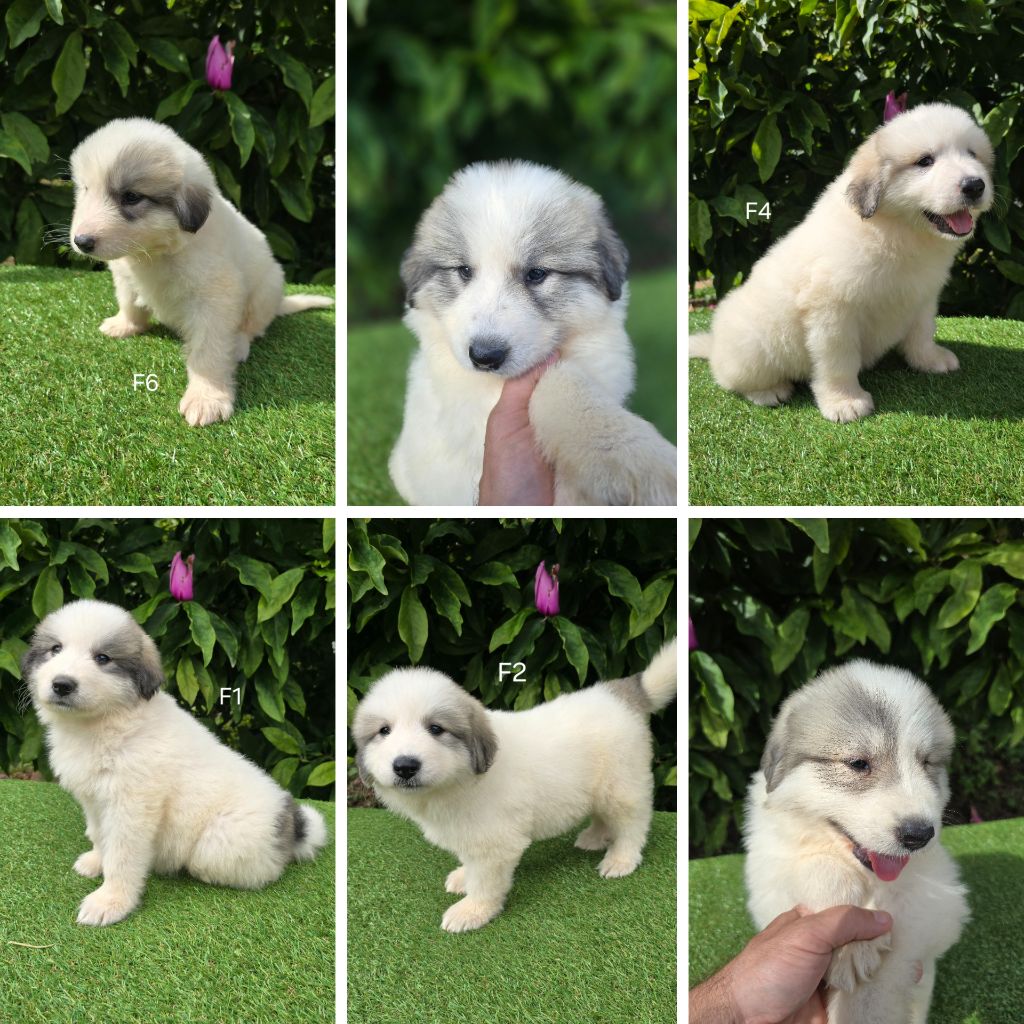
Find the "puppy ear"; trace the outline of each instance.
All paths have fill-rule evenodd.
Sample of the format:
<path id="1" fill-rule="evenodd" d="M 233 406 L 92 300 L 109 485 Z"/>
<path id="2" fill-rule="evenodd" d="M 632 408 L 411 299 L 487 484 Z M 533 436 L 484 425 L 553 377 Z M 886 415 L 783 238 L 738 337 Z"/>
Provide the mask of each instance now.
<path id="1" fill-rule="evenodd" d="M 791 765 L 787 764 L 785 759 L 786 743 L 786 733 L 785 718 L 781 715 L 773 725 L 760 763 L 760 767 L 765 776 L 767 792 L 772 793 L 782 782 Z"/>
<path id="2" fill-rule="evenodd" d="M 867 219 L 874 215 L 877 210 L 883 191 L 886 180 L 885 167 L 879 156 L 875 140 L 871 137 L 856 152 L 848 167 L 851 179 L 846 190 L 846 197 L 862 219 Z"/>
<path id="3" fill-rule="evenodd" d="M 33 636 L 29 647 L 22 656 L 20 663 L 20 668 L 23 682 L 27 682 L 35 668 L 43 658 L 47 648 L 44 641 L 37 632 Z"/>
<path id="4" fill-rule="evenodd" d="M 435 269 L 433 263 L 427 259 L 423 249 L 415 242 L 406 250 L 401 261 L 400 274 L 406 290 L 406 302 L 409 307 L 415 307 L 414 297 L 417 290 L 428 281 L 433 274 Z"/>
<path id="5" fill-rule="evenodd" d="M 366 762 L 364 747 L 358 747 L 356 754 L 356 763 L 359 777 L 362 783 L 366 786 L 372 788 L 373 784 L 373 778 Z"/>
<path id="6" fill-rule="evenodd" d="M 497 738 L 489 723 L 486 711 L 482 705 L 471 697 L 472 705 L 469 721 L 469 732 L 464 738 L 470 753 L 472 767 L 475 774 L 484 774 L 492 765 L 498 749 Z"/>
<path id="7" fill-rule="evenodd" d="M 628 250 L 612 226 L 603 208 L 599 220 L 599 232 L 596 247 L 604 287 L 610 301 L 617 301 L 621 296 L 628 268 Z"/>
<path id="8" fill-rule="evenodd" d="M 139 627 L 142 637 L 141 648 L 139 657 L 126 666 L 137 690 L 144 700 L 149 700 L 160 690 L 165 680 L 161 659 L 158 648 L 152 639 Z"/>
<path id="9" fill-rule="evenodd" d="M 174 212 L 183 231 L 190 233 L 196 233 L 206 221 L 210 213 L 212 196 L 209 190 L 203 186 L 192 184 L 184 184 L 175 196 L 174 203 Z"/>

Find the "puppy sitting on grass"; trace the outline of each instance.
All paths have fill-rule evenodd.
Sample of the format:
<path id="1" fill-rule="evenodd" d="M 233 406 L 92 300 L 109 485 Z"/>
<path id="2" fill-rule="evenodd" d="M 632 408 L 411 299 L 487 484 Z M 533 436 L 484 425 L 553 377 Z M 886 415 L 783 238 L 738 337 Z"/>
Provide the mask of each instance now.
<path id="1" fill-rule="evenodd" d="M 86 138 L 70 156 L 76 199 L 71 229 L 71 246 L 77 253 L 110 263 L 119 309 L 117 315 L 104 320 L 99 330 L 117 339 L 145 331 L 152 315 L 183 338 L 189 384 L 178 408 L 190 426 L 202 426 L 231 417 L 235 395 L 235 365 L 247 358 L 252 340 L 261 336 L 276 316 L 334 304 L 330 298 L 308 295 L 283 296 L 284 272 L 274 259 L 265 236 L 219 193 L 214 177 L 201 155 L 167 126 L 143 118 L 115 119 Z"/>

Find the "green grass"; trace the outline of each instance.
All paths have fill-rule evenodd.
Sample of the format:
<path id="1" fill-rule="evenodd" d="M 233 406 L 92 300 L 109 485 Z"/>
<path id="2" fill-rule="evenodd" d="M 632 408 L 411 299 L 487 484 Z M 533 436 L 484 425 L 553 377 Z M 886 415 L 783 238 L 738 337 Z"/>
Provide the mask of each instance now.
<path id="1" fill-rule="evenodd" d="M 403 504 L 387 473 L 387 461 L 401 429 L 408 366 L 417 345 L 414 336 L 398 321 L 350 327 L 348 335 L 348 503 L 359 505 Z M 676 275 L 673 270 L 640 274 L 632 279 L 627 328 L 636 350 L 638 386 L 628 404 L 631 409 L 653 423 L 672 442 L 676 437 Z"/>
<path id="2" fill-rule="evenodd" d="M 3 823 L 3 860 L 0 893 L 0 1015 L 6 1024 L 257 1024 L 334 1024 L 335 900 L 333 840 L 313 862 L 289 865 L 281 879 L 259 892 L 212 887 L 186 877 L 149 879 L 141 907 L 122 922 L 101 929 L 74 923 L 79 903 L 98 883 L 71 871 L 76 856 L 88 848 L 82 815 L 75 801 L 55 784 L 0 780 L 0 819 Z M 334 804 L 305 801 L 321 809 L 333 834 Z"/>
<path id="3" fill-rule="evenodd" d="M 22 267 L 0 268 L 0 372 L 3 382 L 0 404 L 4 438 L 0 448 L 0 495 L 6 504 L 59 505 L 329 505 L 334 503 L 334 310 L 314 310 L 278 319 L 239 368 L 236 412 L 227 423 L 190 429 L 176 409 L 188 382 L 179 339 L 161 326 L 129 339 L 110 339 L 98 331 L 99 322 L 117 311 L 109 273 Z M 158 391 L 133 390 L 133 373 L 157 374 Z M 302 285 L 287 290 L 333 294 L 333 288 Z"/>
<path id="4" fill-rule="evenodd" d="M 805 384 L 788 404 L 777 408 L 762 408 L 716 386 L 704 360 L 689 360 L 690 502 L 694 505 L 899 505 L 1024 504 L 1024 322 L 947 317 L 938 321 L 937 338 L 956 353 L 962 369 L 950 375 L 921 374 L 908 369 L 897 354 L 890 354 L 875 369 L 860 375 L 861 383 L 874 397 L 876 414 L 853 424 L 834 424 L 821 417 Z M 690 331 L 707 330 L 711 315 L 691 314 Z"/>
<path id="5" fill-rule="evenodd" d="M 443 891 L 446 873 L 456 866 L 456 858 L 427 844 L 415 826 L 381 810 L 348 810 L 348 1024 L 506 1024 L 676 1024 L 675 814 L 657 812 L 642 866 L 625 879 L 602 880 L 596 871 L 599 855 L 574 849 L 571 836 L 534 844 L 522 858 L 505 911 L 480 931 L 453 935 L 440 930 L 442 913 L 458 898 Z"/>
<path id="6" fill-rule="evenodd" d="M 972 916 L 957 944 L 940 960 L 929 1024 L 1003 1024 L 1020 1019 L 1020 1008 L 1024 1003 L 1024 974 L 1019 955 L 1020 937 L 1024 929 L 1024 872 L 1021 865 L 1024 846 L 1024 818 L 944 829 L 941 840 L 957 860 L 968 889 Z M 703 980 L 735 956 L 755 932 L 746 912 L 742 872 L 743 856 L 733 855 L 690 862 L 689 874 L 690 987 Z"/>

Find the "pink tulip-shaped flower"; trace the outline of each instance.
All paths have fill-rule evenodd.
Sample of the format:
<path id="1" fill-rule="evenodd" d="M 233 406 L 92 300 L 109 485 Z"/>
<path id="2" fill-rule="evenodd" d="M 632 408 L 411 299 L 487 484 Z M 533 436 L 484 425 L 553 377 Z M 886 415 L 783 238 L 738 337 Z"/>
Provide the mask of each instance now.
<path id="1" fill-rule="evenodd" d="M 188 556 L 187 560 L 182 558 L 181 552 L 177 552 L 173 557 L 171 565 L 169 589 L 173 597 L 178 601 L 189 601 L 193 599 L 193 568 L 195 555 Z"/>
<path id="2" fill-rule="evenodd" d="M 898 97 L 891 90 L 887 95 L 885 100 L 884 115 L 884 122 L 887 123 L 900 114 L 906 111 L 908 99 L 908 93 L 904 92 Z"/>
<path id="3" fill-rule="evenodd" d="M 692 618 L 689 618 L 689 651 L 693 651 L 699 647 L 696 633 Z"/>
<path id="4" fill-rule="evenodd" d="M 231 88 L 234 41 L 229 42 L 226 47 L 220 43 L 219 36 L 213 36 L 208 47 L 206 62 L 206 80 L 211 87 L 218 90 L 227 90 Z"/>
<path id="5" fill-rule="evenodd" d="M 547 570 L 543 560 L 537 567 L 535 578 L 535 604 L 538 610 L 545 616 L 555 615 L 559 614 L 559 591 L 558 576 L 559 568 L 557 564 L 553 565 L 550 574 Z"/>

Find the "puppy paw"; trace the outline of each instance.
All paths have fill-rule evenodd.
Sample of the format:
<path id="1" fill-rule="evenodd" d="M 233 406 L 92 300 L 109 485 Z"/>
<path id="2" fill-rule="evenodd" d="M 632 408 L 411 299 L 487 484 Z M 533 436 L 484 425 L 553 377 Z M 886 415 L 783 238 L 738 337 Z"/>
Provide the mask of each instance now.
<path id="1" fill-rule="evenodd" d="M 909 366 L 918 371 L 933 373 L 946 373 L 958 370 L 960 365 L 958 359 L 954 353 L 948 349 L 937 345 L 932 345 L 922 351 L 915 352 L 912 357 L 908 355 L 907 360 Z"/>
<path id="2" fill-rule="evenodd" d="M 793 384 L 786 382 L 767 389 L 745 392 L 744 395 L 748 400 L 757 405 L 770 407 L 779 405 L 789 400 L 793 394 L 794 388 Z"/>
<path id="3" fill-rule="evenodd" d="M 459 866 L 448 874 L 445 883 L 445 890 L 450 893 L 457 894 L 465 894 L 466 891 L 464 874 L 465 870 L 463 866 Z"/>
<path id="4" fill-rule="evenodd" d="M 104 884 L 85 898 L 80 905 L 77 920 L 79 924 L 98 926 L 110 925 L 121 921 L 135 909 L 136 902 Z"/>
<path id="5" fill-rule="evenodd" d="M 233 399 L 229 392 L 218 388 L 207 382 L 194 381 L 187 389 L 179 405 L 179 410 L 190 426 L 205 426 L 223 420 L 229 419 L 233 411 Z"/>
<path id="6" fill-rule="evenodd" d="M 641 863 L 642 858 L 639 853 L 633 854 L 613 853 L 610 849 L 598 866 L 598 873 L 605 878 L 623 877 L 632 873 Z"/>
<path id="7" fill-rule="evenodd" d="M 102 872 L 102 867 L 100 855 L 94 848 L 80 855 L 75 862 L 73 866 L 73 870 L 83 877 L 92 878 L 99 876 Z"/>
<path id="8" fill-rule="evenodd" d="M 458 933 L 478 929 L 490 921 L 497 915 L 501 908 L 500 904 L 495 904 L 466 897 L 448 908 L 442 919 L 441 925 L 442 929 L 454 933 Z"/>
<path id="9" fill-rule="evenodd" d="M 144 332 L 147 328 L 147 324 L 140 324 L 118 314 L 103 321 L 98 330 L 111 337 L 120 338 L 132 336 Z"/>
<path id="10" fill-rule="evenodd" d="M 575 842 L 577 848 L 585 850 L 603 850 L 607 848 L 611 840 L 610 834 L 602 826 L 591 825 L 579 834 Z"/>
<path id="11" fill-rule="evenodd" d="M 882 955 L 890 949 L 891 936 L 887 934 L 873 940 L 852 942 L 835 951 L 825 978 L 828 985 L 846 992 L 852 992 L 856 985 L 868 981 L 881 965 Z"/>
<path id="12" fill-rule="evenodd" d="M 871 414 L 874 410 L 873 400 L 870 394 L 862 390 L 859 394 L 840 395 L 819 399 L 818 404 L 821 414 L 827 419 L 839 423 L 851 422 Z"/>

